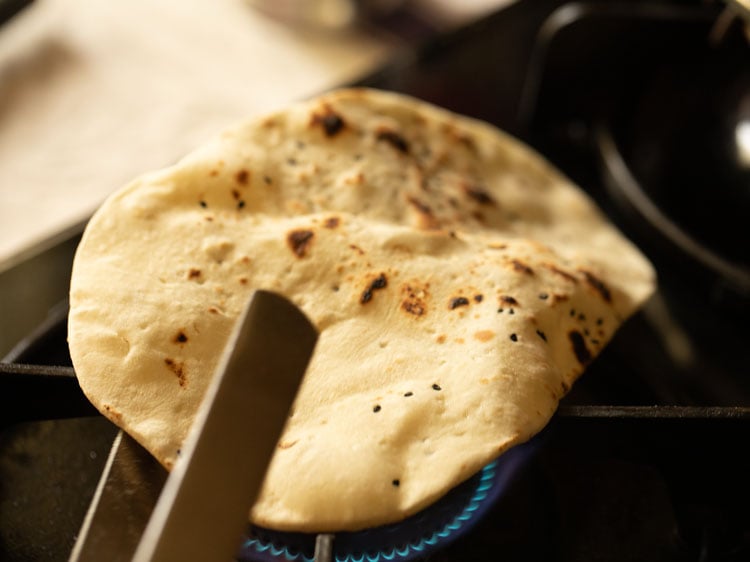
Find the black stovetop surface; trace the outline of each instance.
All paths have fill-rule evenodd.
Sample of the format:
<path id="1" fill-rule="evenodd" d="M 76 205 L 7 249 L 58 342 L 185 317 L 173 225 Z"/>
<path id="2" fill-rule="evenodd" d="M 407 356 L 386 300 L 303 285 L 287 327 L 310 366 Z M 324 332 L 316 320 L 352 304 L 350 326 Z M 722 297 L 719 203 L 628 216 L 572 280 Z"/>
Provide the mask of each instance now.
<path id="1" fill-rule="evenodd" d="M 691 17 L 648 25 L 657 33 L 641 34 L 639 24 L 595 15 L 599 9 L 621 10 L 620 2 L 583 3 L 552 30 L 544 22 L 561 1 L 525 0 L 479 22 L 406 54 L 360 82 L 364 85 L 405 92 L 456 111 L 489 121 L 530 143 L 592 195 L 612 219 L 648 253 L 656 265 L 661 281 L 658 297 L 628 322 L 563 401 L 563 409 L 537 439 L 540 445 L 510 489 L 471 533 L 429 558 L 436 561 L 521 560 L 610 561 L 651 560 L 669 561 L 750 560 L 750 462 L 745 454 L 750 428 L 750 379 L 745 360 L 750 333 L 732 314 L 725 314 L 703 283 L 691 284 L 689 270 L 674 262 L 611 196 L 603 180 L 594 140 L 596 124 L 623 99 L 619 83 L 596 79 L 603 70 L 581 55 L 612 43 L 620 45 L 620 57 L 639 70 L 652 61 L 641 58 L 642 50 L 672 57 L 679 41 L 693 40 L 684 23 L 701 34 L 718 15 L 718 6 L 690 6 Z M 67 560 L 117 429 L 87 406 L 71 381 L 6 382 L 0 390 L 0 560 Z M 13 362 L 68 366 L 64 305 L 53 314 L 44 333 L 14 352 Z M 629 61 L 627 40 L 641 43 L 637 61 Z M 540 49 L 540 29 L 547 31 L 549 50 Z M 581 61 L 571 75 L 569 56 Z"/>

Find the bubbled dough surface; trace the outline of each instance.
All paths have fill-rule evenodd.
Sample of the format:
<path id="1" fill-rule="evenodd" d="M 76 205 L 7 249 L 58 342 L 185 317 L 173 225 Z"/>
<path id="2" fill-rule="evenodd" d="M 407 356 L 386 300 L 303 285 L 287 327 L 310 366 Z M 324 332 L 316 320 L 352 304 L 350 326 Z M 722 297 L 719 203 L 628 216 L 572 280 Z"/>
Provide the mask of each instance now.
<path id="1" fill-rule="evenodd" d="M 319 531 L 354 530 L 397 521 L 422 509 L 513 445 L 528 439 L 547 423 L 562 396 L 626 318 L 654 289 L 653 271 L 643 256 L 604 219 L 586 196 L 529 149 L 491 127 L 396 94 L 345 89 L 235 127 L 173 167 L 141 177 L 111 197 L 90 221 L 76 257 L 71 286 L 70 349 L 82 388 L 100 410 L 137 439 L 166 466 L 171 468 L 238 314 L 254 288 L 273 289 L 291 298 L 321 329 L 319 344 L 250 519 L 261 525 L 282 530 Z"/>

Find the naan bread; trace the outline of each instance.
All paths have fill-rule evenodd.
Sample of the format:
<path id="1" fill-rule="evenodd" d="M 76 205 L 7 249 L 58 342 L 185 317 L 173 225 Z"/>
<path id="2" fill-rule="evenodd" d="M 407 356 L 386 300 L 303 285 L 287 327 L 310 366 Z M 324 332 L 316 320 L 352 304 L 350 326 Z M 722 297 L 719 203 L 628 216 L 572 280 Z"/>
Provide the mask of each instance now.
<path id="1" fill-rule="evenodd" d="M 369 90 L 342 90 L 238 126 L 169 169 L 141 177 L 111 197 L 92 218 L 77 252 L 72 279 L 69 330 L 70 350 L 82 388 L 100 411 L 136 438 L 168 468 L 172 466 L 238 314 L 254 288 L 276 290 L 300 306 L 321 331 L 319 344 L 250 519 L 277 530 L 320 531 L 354 530 L 397 521 L 425 507 L 513 445 L 527 440 L 548 422 L 562 396 L 623 322 L 652 292 L 655 278 L 650 264 L 605 219 L 585 195 L 529 149 L 490 126 L 399 95 Z"/>

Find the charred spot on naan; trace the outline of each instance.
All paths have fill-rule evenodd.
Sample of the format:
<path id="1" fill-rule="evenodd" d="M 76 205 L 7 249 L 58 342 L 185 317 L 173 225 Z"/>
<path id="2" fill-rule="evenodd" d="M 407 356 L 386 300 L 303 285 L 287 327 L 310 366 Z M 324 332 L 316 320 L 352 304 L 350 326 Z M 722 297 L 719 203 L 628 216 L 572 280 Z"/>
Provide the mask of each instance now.
<path id="1" fill-rule="evenodd" d="M 534 275 L 534 270 L 528 265 L 524 262 L 518 259 L 512 259 L 510 263 L 513 269 L 517 272 L 522 273 L 528 275 Z"/>
<path id="2" fill-rule="evenodd" d="M 501 294 L 498 299 L 498 304 L 497 313 L 501 314 L 506 312 L 510 315 L 515 315 L 515 310 L 519 305 L 518 301 L 513 297 L 509 295 Z"/>
<path id="3" fill-rule="evenodd" d="M 380 273 L 379 275 L 370 281 L 366 289 L 362 292 L 359 300 L 360 304 L 366 304 L 372 300 L 374 292 L 380 290 L 387 288 L 388 282 L 385 273 Z"/>
<path id="4" fill-rule="evenodd" d="M 602 299 L 608 303 L 612 303 L 612 295 L 610 290 L 606 284 L 599 278 L 590 271 L 583 269 L 578 270 L 583 274 L 584 280 L 589 287 L 599 294 Z"/>
<path id="5" fill-rule="evenodd" d="M 566 281 L 576 285 L 580 281 L 575 275 L 569 272 L 564 269 L 553 264 L 547 263 L 543 263 L 542 266 L 549 271 L 560 277 Z"/>
<path id="6" fill-rule="evenodd" d="M 463 192 L 466 196 L 480 205 L 493 206 L 498 206 L 496 201 L 484 186 L 471 183 L 462 182 L 460 186 Z"/>
<path id="7" fill-rule="evenodd" d="M 448 305 L 449 310 L 453 310 L 471 305 L 469 299 L 464 296 L 456 296 L 450 298 Z"/>
<path id="8" fill-rule="evenodd" d="M 330 138 L 337 135 L 346 128 L 346 121 L 337 113 L 333 109 L 330 105 L 325 104 L 320 110 L 313 112 L 310 121 L 310 125 L 313 127 L 321 127 L 326 137 Z"/>
<path id="9" fill-rule="evenodd" d="M 295 255 L 299 258 L 303 258 L 306 256 L 314 237 L 314 231 L 307 229 L 295 229 L 287 234 L 287 244 Z"/>
<path id="10" fill-rule="evenodd" d="M 408 155 L 410 152 L 410 144 L 403 135 L 396 131 L 385 127 L 380 127 L 375 132 L 375 137 L 377 141 L 387 144 L 403 155 Z"/>

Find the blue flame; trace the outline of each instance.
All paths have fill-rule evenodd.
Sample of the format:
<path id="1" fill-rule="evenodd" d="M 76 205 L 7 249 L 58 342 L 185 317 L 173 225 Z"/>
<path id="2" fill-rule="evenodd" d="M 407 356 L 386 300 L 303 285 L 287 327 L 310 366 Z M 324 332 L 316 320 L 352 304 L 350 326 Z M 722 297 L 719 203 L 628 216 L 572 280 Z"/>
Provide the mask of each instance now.
<path id="1" fill-rule="evenodd" d="M 459 531 L 472 517 L 486 499 L 496 476 L 498 461 L 494 461 L 483 468 L 480 474 L 479 482 L 470 500 L 461 512 L 441 529 L 432 533 L 429 537 L 418 540 L 399 547 L 393 547 L 375 554 L 363 553 L 357 556 L 350 554 L 335 557 L 335 562 L 389 562 L 406 560 L 410 557 L 421 553 L 426 549 L 444 541 Z M 242 548 L 252 550 L 258 553 L 269 553 L 280 560 L 300 562 L 314 562 L 312 558 L 306 556 L 300 552 L 292 552 L 286 547 L 278 547 L 271 543 L 267 543 L 255 538 L 245 540 Z"/>

